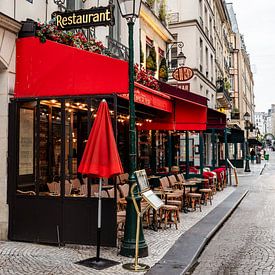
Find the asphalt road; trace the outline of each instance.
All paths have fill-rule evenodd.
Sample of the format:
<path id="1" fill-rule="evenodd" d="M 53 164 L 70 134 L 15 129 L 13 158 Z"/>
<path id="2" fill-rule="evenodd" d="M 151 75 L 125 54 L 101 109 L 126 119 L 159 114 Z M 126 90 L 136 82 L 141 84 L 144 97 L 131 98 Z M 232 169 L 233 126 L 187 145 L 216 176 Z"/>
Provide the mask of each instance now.
<path id="1" fill-rule="evenodd" d="M 271 158 L 265 167 L 261 176 L 253 172 L 249 175 L 243 176 L 241 188 L 245 188 L 250 191 L 236 210 L 214 237 L 207 246 L 199 258 L 195 269 L 191 272 L 193 275 L 198 274 L 208 275 L 225 274 L 275 274 L 275 152 L 268 152 Z M 252 170 L 257 170 L 257 166 L 252 166 Z"/>

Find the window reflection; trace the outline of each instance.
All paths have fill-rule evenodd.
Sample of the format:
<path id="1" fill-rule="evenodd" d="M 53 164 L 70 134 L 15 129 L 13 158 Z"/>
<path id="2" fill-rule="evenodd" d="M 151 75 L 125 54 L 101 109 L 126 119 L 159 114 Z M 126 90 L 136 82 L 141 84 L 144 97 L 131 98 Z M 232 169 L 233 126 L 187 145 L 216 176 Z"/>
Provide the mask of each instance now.
<path id="1" fill-rule="evenodd" d="M 61 122 L 61 105 L 60 101 L 54 100 L 44 100 L 40 102 L 40 114 L 39 137 L 40 138 L 39 145 L 39 174 L 40 176 L 39 195 L 60 196 L 60 184 L 61 162 L 61 129 L 62 131 Z"/>
<path id="2" fill-rule="evenodd" d="M 19 111 L 19 170 L 19 175 L 17 185 L 17 194 L 31 195 L 35 195 L 35 188 L 34 177 L 35 173 L 34 156 L 34 123 L 36 102 L 29 102 L 27 103 L 21 103 Z"/>

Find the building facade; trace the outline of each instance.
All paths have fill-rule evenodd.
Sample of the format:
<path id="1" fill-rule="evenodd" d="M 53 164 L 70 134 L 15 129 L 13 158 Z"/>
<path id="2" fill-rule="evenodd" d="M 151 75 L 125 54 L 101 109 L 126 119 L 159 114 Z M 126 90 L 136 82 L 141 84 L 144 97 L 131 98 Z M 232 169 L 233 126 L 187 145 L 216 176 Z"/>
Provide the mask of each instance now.
<path id="1" fill-rule="evenodd" d="M 214 23 L 215 19 L 214 14 L 214 1 L 198 0 L 193 1 L 185 0 L 176 0 L 168 2 L 169 20 L 169 29 L 173 35 L 176 41 L 185 43 L 184 44 L 183 50 L 186 57 L 186 66 L 191 68 L 194 72 L 193 78 L 189 81 L 190 85 L 190 91 L 206 97 L 208 98 L 208 106 L 211 108 L 216 108 L 216 72 L 215 67 L 216 51 L 214 41 Z M 178 48 L 174 46 L 174 52 L 171 53 L 170 59 L 173 59 L 179 52 Z M 176 86 L 178 83 L 172 79 L 168 82 Z M 177 66 L 177 63 L 172 63 L 175 67 Z"/>
<path id="2" fill-rule="evenodd" d="M 244 115 L 247 111 L 250 116 L 250 123 L 255 125 L 254 115 L 255 111 L 254 90 L 254 83 L 253 74 L 251 69 L 250 58 L 248 53 L 246 47 L 243 35 L 240 34 L 238 27 L 236 16 L 232 4 L 227 4 L 227 8 L 232 27 L 232 32 L 230 38 L 231 52 L 230 63 L 230 73 L 229 77 L 230 83 L 230 92 L 232 100 L 231 124 L 235 124 L 244 129 L 245 126 Z"/>

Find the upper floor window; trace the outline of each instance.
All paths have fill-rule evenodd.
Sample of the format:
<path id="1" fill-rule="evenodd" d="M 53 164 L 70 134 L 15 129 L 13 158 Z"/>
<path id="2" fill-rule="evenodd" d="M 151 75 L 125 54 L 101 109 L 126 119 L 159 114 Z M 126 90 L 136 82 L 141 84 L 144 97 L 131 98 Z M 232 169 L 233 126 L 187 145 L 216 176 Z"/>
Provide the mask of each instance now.
<path id="1" fill-rule="evenodd" d="M 32 3 L 33 3 L 33 0 L 26 0 L 27 2 Z"/>
<path id="2" fill-rule="evenodd" d="M 83 1 L 81 0 L 67 0 L 67 9 L 70 10 L 78 10 L 82 8 L 83 8 Z"/>

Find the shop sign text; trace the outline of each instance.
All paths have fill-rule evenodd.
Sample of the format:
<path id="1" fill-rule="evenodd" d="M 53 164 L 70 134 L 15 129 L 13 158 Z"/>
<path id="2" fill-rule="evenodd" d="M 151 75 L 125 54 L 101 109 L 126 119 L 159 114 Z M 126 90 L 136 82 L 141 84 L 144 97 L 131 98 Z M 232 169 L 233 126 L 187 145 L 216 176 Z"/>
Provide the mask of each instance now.
<path id="1" fill-rule="evenodd" d="M 63 29 L 66 30 L 70 29 L 87 28 L 94 26 L 99 26 L 114 25 L 114 17 L 113 13 L 114 9 L 114 5 L 109 5 L 105 7 L 94 7 L 90 9 L 84 9 L 68 12 L 54 12 L 51 16 L 55 19 L 55 23 L 59 29 Z"/>

